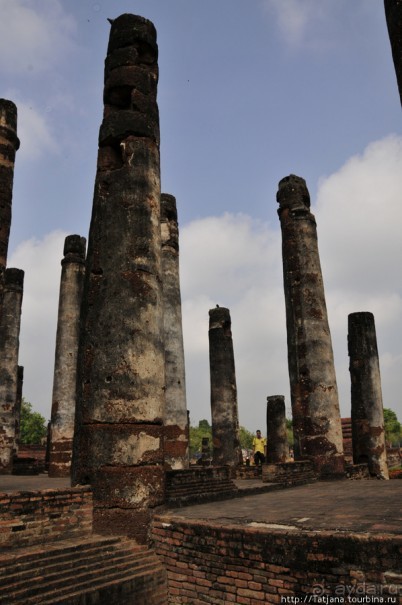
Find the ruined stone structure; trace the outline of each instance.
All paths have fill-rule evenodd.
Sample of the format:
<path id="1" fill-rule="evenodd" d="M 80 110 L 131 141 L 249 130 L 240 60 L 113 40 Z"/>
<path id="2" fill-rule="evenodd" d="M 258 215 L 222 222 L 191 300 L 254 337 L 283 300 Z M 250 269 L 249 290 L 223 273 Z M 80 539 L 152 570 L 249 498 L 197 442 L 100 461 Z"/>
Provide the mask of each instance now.
<path id="1" fill-rule="evenodd" d="M 400 98 L 402 104 L 402 4 L 401 0 L 384 0 L 385 13 L 387 25 L 391 46 L 392 54 L 396 75 Z"/>
<path id="2" fill-rule="evenodd" d="M 267 457 L 266 459 L 268 463 L 280 463 L 289 461 L 289 449 L 286 426 L 286 416 L 285 399 L 283 395 L 267 396 Z"/>
<path id="3" fill-rule="evenodd" d="M 368 312 L 358 312 L 348 315 L 348 348 L 350 360 L 349 368 L 351 377 L 351 407 L 353 460 L 355 464 L 367 463 L 371 475 L 384 479 L 389 479 L 384 427 L 384 419 L 380 372 L 375 325 L 373 314 Z"/>
<path id="4" fill-rule="evenodd" d="M 76 399 L 77 363 L 80 310 L 85 269 L 85 261 L 86 239 L 77 235 L 66 236 L 64 247 L 60 284 L 54 374 L 50 431 L 49 464 L 49 476 L 54 477 L 70 476 Z"/>
<path id="5" fill-rule="evenodd" d="M 188 425 L 185 380 L 184 348 L 183 343 L 179 265 L 179 236 L 176 203 L 174 196 L 162 193 L 161 198 L 161 233 L 162 255 L 163 297 L 166 392 L 164 456 L 166 468 L 173 470 L 188 468 L 189 464 L 188 431 Z"/>
<path id="6" fill-rule="evenodd" d="M 332 348 L 317 241 L 316 221 L 310 210 L 310 197 L 304 179 L 291 174 L 280 181 L 277 196 L 279 207 L 278 212 L 281 224 L 284 285 L 286 312 L 288 359 L 295 443 L 295 459 L 311 459 L 320 475 L 334 476 L 344 474 L 344 464 L 341 423 Z"/>
<path id="7" fill-rule="evenodd" d="M 211 395 L 212 436 L 213 444 L 213 464 L 218 465 L 228 465 L 234 467 L 242 464 L 242 457 L 239 439 L 239 429 L 236 380 L 233 345 L 231 329 L 231 321 L 229 309 L 221 307 L 217 307 L 209 311 L 209 348 Z"/>
<path id="8" fill-rule="evenodd" d="M 12 206 L 12 196 L 14 173 L 15 156 L 20 144 L 17 134 L 17 108 L 13 102 L 5 99 L 0 99 L 0 316 L 2 303 L 4 284 L 4 275 L 7 264 L 8 245 L 11 222 Z"/>
<path id="9" fill-rule="evenodd" d="M 12 466 L 15 443 L 15 410 L 17 397 L 19 340 L 24 273 L 21 269 L 9 268 L 5 272 L 5 277 L 2 314 L 0 318 L 0 447 L 0 474 L 8 474 L 12 472 Z"/>
<path id="10" fill-rule="evenodd" d="M 161 263 L 159 122 L 156 98 L 158 75 L 156 32 L 151 21 L 125 13 L 112 22 L 105 68 L 104 117 L 100 128 L 97 172 L 88 247 L 81 318 L 77 389 L 77 401 L 72 470 L 73 484 L 90 484 L 94 490 L 94 523 L 97 531 L 131 534 L 141 541 L 146 541 L 151 509 L 164 501 L 163 422 L 165 412 L 165 373 Z"/>
<path id="11" fill-rule="evenodd" d="M 16 396 L 15 411 L 14 415 L 15 419 L 15 424 L 14 447 L 14 453 L 18 454 L 19 441 L 20 437 L 21 410 L 22 404 L 23 383 L 24 373 L 24 367 L 19 365 L 18 364 L 17 373 L 17 391 Z"/>

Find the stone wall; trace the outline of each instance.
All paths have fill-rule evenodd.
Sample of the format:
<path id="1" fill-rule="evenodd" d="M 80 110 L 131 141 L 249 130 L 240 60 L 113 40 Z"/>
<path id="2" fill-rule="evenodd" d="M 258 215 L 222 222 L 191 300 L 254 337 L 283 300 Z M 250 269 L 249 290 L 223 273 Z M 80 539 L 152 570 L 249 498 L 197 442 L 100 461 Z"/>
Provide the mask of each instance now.
<path id="1" fill-rule="evenodd" d="M 299 461 L 271 464 L 266 464 L 262 465 L 262 481 L 270 483 L 279 483 L 285 486 L 300 485 L 317 480 L 317 475 L 314 470 L 312 462 L 308 460 L 304 461 Z"/>
<path id="2" fill-rule="evenodd" d="M 8 493 L 0 493 L 0 552 L 14 548 L 23 547 L 50 542 L 61 539 L 81 538 L 92 533 L 92 494 L 88 487 L 77 487 L 79 488 Z"/>
<path id="3" fill-rule="evenodd" d="M 172 506 L 182 506 L 190 504 L 224 499 L 234 497 L 239 492 L 236 486 L 231 480 L 229 467 L 193 467 L 188 469 L 169 471 L 166 472 L 166 503 Z"/>
<path id="4" fill-rule="evenodd" d="M 300 532 L 287 529 L 279 530 L 257 527 L 222 526 L 200 521 L 185 521 L 159 516 L 154 519 L 153 534 L 157 554 L 162 558 L 168 573 L 169 604 L 234 603 L 248 605 L 286 602 L 283 597 L 299 595 L 316 595 L 333 594 L 347 597 L 347 589 L 359 597 L 363 594 L 394 595 L 402 594 L 401 538 L 385 535 L 374 537 L 363 534 L 348 534 L 341 532 Z M 398 603 L 398 598 L 390 602 Z"/>

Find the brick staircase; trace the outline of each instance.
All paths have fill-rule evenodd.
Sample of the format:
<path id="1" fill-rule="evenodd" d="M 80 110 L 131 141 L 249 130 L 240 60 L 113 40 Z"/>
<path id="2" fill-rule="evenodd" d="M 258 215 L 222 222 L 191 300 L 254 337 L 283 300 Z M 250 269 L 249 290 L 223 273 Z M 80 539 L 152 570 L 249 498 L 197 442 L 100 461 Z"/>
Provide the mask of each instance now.
<path id="1" fill-rule="evenodd" d="M 32 546 L 0 554 L 0 604 L 5 605 L 96 605 L 165 605 L 167 601 L 166 573 L 153 551 L 126 538 L 98 536 L 92 535 L 79 539 L 64 540 L 46 545 Z"/>
<path id="2" fill-rule="evenodd" d="M 204 468 L 193 468 L 175 471 L 170 471 L 166 473 L 166 501 L 169 506 L 185 506 L 190 504 L 220 500 L 235 497 L 239 491 L 236 485 L 230 477 L 230 471 L 228 467 L 208 467 Z"/>

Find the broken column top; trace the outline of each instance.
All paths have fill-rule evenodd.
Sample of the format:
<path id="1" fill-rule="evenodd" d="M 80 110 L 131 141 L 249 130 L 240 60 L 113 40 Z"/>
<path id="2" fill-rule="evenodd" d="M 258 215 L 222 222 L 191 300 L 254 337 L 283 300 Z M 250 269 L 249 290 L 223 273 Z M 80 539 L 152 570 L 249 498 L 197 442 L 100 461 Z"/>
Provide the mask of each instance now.
<path id="1" fill-rule="evenodd" d="M 75 235 L 70 235 L 65 238 L 64 248 L 63 252 L 64 256 L 63 262 L 85 262 L 86 244 L 86 238 L 82 237 L 78 235 L 74 234 Z"/>
<path id="2" fill-rule="evenodd" d="M 5 272 L 5 287 L 8 289 L 18 290 L 22 290 L 24 281 L 24 271 L 20 269 L 14 268 L 7 268 Z"/>
<path id="3" fill-rule="evenodd" d="M 111 21 L 111 28 L 107 53 L 109 55 L 117 50 L 132 46 L 134 39 L 136 45 L 144 44 L 148 46 L 147 51 L 152 51 L 154 57 L 149 56 L 149 58 L 156 62 L 158 53 L 157 42 L 157 33 L 155 27 L 152 22 L 145 18 L 133 14 L 125 13 Z"/>
<path id="4" fill-rule="evenodd" d="M 378 355 L 376 335 L 374 315 L 370 312 L 356 312 L 348 315 L 348 343 L 349 355 L 357 355 L 361 357 L 370 357 L 373 355 Z"/>
<path id="5" fill-rule="evenodd" d="M 173 195 L 165 193 L 161 193 L 161 220 L 170 220 L 177 221 L 177 214 L 176 199 Z"/>
<path id="6" fill-rule="evenodd" d="M 228 308 L 222 307 L 217 306 L 217 307 L 210 310 L 209 311 L 210 324 L 210 328 L 222 327 L 224 324 L 231 323 L 230 312 Z"/>
<path id="7" fill-rule="evenodd" d="M 280 206 L 278 213 L 285 208 L 289 208 L 293 210 L 301 209 L 305 209 L 309 210 L 310 206 L 310 196 L 304 179 L 295 175 L 291 174 L 280 181 L 278 185 L 277 200 Z"/>
<path id="8" fill-rule="evenodd" d="M 20 143 L 18 138 L 16 134 L 17 128 L 17 107 L 12 101 L 5 99 L 0 98 L 0 135 L 7 139 L 14 145 L 16 150 L 18 149 Z"/>

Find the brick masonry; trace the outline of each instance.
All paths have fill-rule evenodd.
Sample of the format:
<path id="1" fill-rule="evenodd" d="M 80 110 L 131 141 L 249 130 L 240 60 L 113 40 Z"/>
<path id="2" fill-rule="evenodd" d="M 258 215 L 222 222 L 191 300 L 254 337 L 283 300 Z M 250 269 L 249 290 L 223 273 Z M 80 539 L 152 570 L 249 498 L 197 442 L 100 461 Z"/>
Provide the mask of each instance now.
<path id="1" fill-rule="evenodd" d="M 317 476 L 312 463 L 309 459 L 304 461 L 296 461 L 262 465 L 262 482 L 279 483 L 286 486 L 299 485 L 312 482 L 317 480 Z"/>
<path id="2" fill-rule="evenodd" d="M 68 489 L 50 490 L 9 493 L 0 493 L 0 551 L 29 546 L 51 541 L 82 537 L 92 532 L 92 494 L 88 486 Z"/>
<path id="3" fill-rule="evenodd" d="M 286 602 L 283 597 L 299 595 L 332 595 L 347 596 L 347 591 L 355 595 L 369 594 L 398 596 L 402 594 L 402 572 L 401 564 L 402 536 L 363 534 L 327 531 L 294 531 L 290 528 L 276 529 L 265 527 L 241 527 L 233 525 L 222 526 L 211 521 L 183 520 L 166 516 L 159 516 L 154 519 L 152 534 L 156 551 L 166 566 L 168 576 L 169 604 L 192 605 L 232 603 L 247 605 L 266 603 L 276 604 Z M 397 597 L 394 603 L 402 602 Z"/>

